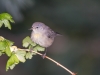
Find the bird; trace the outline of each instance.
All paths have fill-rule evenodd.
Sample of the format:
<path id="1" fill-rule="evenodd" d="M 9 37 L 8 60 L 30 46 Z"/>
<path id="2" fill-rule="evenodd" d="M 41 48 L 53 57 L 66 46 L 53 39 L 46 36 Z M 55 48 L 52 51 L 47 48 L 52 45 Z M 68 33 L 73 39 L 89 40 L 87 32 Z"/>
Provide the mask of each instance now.
<path id="1" fill-rule="evenodd" d="M 29 30 L 32 30 L 31 35 L 31 40 L 37 44 L 45 48 L 46 48 L 50 47 L 54 41 L 55 37 L 60 35 L 60 34 L 54 31 L 48 26 L 45 24 L 41 22 L 35 22 L 34 24 L 33 22 L 31 29 Z M 47 49 L 46 49 L 44 54 L 43 55 L 43 59 L 46 55 Z"/>

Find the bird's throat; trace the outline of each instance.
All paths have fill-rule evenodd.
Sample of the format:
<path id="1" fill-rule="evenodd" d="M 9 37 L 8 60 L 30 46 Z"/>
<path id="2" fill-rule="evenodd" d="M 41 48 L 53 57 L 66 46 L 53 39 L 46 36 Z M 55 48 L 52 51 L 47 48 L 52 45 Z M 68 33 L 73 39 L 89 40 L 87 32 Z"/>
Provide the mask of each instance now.
<path id="1" fill-rule="evenodd" d="M 39 33 L 35 33 L 34 35 L 34 39 L 35 38 L 37 39 L 41 37 L 41 34 Z"/>

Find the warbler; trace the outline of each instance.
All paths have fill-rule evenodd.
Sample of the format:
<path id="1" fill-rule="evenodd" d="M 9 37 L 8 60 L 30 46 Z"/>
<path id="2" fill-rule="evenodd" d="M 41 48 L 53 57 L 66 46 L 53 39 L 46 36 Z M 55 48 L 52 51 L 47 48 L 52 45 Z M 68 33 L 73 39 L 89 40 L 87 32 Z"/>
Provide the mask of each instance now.
<path id="1" fill-rule="evenodd" d="M 43 23 L 41 22 L 36 22 L 32 24 L 32 28 L 29 30 L 32 30 L 31 36 L 31 40 L 36 43 L 45 48 L 47 48 L 53 44 L 51 43 L 53 43 L 56 36 L 61 34 L 55 32 L 49 27 Z M 44 55 L 45 56 L 46 55 L 46 51 Z M 47 52 L 47 49 L 46 50 Z"/>

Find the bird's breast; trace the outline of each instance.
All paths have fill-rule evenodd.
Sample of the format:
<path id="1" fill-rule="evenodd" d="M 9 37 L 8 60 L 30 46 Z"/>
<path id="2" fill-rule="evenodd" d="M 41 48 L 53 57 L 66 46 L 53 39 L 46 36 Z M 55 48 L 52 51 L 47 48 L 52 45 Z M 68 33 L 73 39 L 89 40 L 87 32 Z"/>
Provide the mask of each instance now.
<path id="1" fill-rule="evenodd" d="M 44 34 L 38 33 L 33 33 L 31 36 L 32 41 L 33 41 L 41 46 L 46 47 L 48 47 L 53 43 L 54 39 L 55 38 L 48 38 L 48 36 Z"/>
<path id="2" fill-rule="evenodd" d="M 34 38 L 38 39 L 41 38 L 42 35 L 39 33 L 34 33 Z"/>

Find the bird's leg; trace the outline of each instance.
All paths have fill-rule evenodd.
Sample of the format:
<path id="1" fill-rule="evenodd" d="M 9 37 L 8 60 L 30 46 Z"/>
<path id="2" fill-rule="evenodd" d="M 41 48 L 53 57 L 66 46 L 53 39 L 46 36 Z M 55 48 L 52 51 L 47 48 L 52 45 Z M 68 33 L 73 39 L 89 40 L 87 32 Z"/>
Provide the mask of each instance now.
<path id="1" fill-rule="evenodd" d="M 31 45 L 30 48 L 30 52 L 32 53 L 34 47 L 38 46 L 37 45 L 33 47 Z"/>
<path id="2" fill-rule="evenodd" d="M 30 51 L 28 52 L 32 53 L 33 49 L 33 47 L 30 47 Z"/>
<path id="3" fill-rule="evenodd" d="M 44 59 L 46 55 L 47 51 L 46 47 L 45 49 L 45 53 L 43 54 L 42 55 L 43 60 Z"/>

